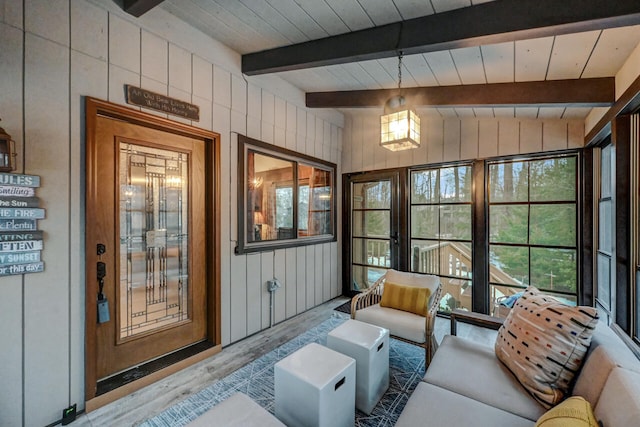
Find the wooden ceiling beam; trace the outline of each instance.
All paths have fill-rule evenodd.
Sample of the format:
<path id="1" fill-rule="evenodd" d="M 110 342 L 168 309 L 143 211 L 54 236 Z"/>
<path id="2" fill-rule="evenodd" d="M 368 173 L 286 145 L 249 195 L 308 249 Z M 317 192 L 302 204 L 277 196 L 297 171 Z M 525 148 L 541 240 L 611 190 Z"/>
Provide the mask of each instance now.
<path id="1" fill-rule="evenodd" d="M 402 93 L 408 104 L 417 107 L 424 106 L 447 107 L 516 106 L 560 106 L 583 107 L 611 106 L 615 101 L 615 79 L 611 77 L 568 80 L 553 80 L 528 82 L 446 86 L 403 88 Z M 306 106 L 312 108 L 341 108 L 382 107 L 389 98 L 399 94 L 398 89 L 379 89 L 371 90 L 320 92 L 306 92 Z"/>
<path id="2" fill-rule="evenodd" d="M 499 0 L 404 21 L 248 54 L 242 55 L 242 72 L 248 75 L 264 74 L 397 56 L 400 50 L 405 54 L 412 54 L 536 38 L 548 36 L 640 24 L 640 0 L 619 0 L 613 1 L 591 0 Z"/>
<path id="3" fill-rule="evenodd" d="M 160 4 L 164 0 L 123 0 L 122 8 L 126 12 L 136 17 L 139 17 L 153 8 Z"/>

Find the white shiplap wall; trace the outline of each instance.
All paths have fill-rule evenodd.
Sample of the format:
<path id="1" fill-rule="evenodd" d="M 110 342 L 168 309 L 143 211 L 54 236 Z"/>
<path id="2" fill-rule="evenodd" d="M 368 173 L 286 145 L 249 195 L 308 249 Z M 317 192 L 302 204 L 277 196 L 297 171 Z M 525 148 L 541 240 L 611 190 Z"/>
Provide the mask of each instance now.
<path id="1" fill-rule="evenodd" d="M 36 191 L 48 216 L 38 224 L 45 232 L 44 273 L 0 278 L 0 426 L 43 426 L 60 419 L 62 409 L 75 402 L 84 407 L 84 95 L 125 104 L 123 84 L 131 84 L 197 104 L 201 110 L 201 122 L 192 124 L 221 134 L 222 194 L 222 338 L 224 346 L 270 326 L 270 303 L 265 281 L 275 276 L 284 284 L 274 297 L 275 322 L 282 321 L 340 294 L 340 244 L 332 243 L 240 256 L 233 255 L 236 237 L 237 133 L 340 164 L 341 156 L 343 117 L 335 112 L 306 110 L 303 93 L 274 77 L 243 79 L 239 55 L 157 8 L 137 20 L 123 13 L 113 2 L 74 0 L 0 0 L 0 109 L 1 125 L 17 140 L 19 172 L 42 176 L 42 186 Z"/>
<path id="2" fill-rule="evenodd" d="M 435 116 L 421 116 L 421 146 L 417 149 L 395 152 L 391 152 L 379 146 L 379 114 L 352 112 L 345 117 L 344 142 L 342 156 L 342 169 L 344 173 L 374 170 L 405 166 L 419 165 L 520 154 L 561 150 L 582 147 L 584 138 L 584 124 L 583 120 L 557 119 L 477 118 L 458 119 Z"/>

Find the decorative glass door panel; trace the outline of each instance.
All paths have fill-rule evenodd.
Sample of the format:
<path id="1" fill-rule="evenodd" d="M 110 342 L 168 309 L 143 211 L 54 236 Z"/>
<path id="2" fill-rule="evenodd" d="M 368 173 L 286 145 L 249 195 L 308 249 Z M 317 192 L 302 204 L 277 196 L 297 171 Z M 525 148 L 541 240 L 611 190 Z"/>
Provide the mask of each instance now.
<path id="1" fill-rule="evenodd" d="M 189 154 L 143 146 L 120 141 L 120 283 L 119 290 L 120 310 L 119 339 L 125 339 L 175 325 L 188 320 L 190 316 L 189 303 L 190 284 L 189 279 Z"/>

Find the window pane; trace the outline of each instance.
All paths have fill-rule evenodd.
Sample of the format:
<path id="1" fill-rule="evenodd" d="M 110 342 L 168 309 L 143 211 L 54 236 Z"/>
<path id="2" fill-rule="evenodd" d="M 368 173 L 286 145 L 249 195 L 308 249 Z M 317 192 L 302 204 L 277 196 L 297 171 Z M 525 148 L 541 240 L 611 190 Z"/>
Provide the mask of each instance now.
<path id="1" fill-rule="evenodd" d="M 411 203 L 415 204 L 418 203 L 439 203 L 439 195 L 438 172 L 437 168 L 432 170 L 411 172 Z"/>
<path id="2" fill-rule="evenodd" d="M 612 196 L 612 175 L 611 177 L 612 167 L 611 162 L 613 145 L 609 144 L 601 150 L 601 198 L 608 198 Z"/>
<path id="3" fill-rule="evenodd" d="M 576 209 L 575 204 L 566 205 L 555 204 L 553 205 L 531 205 L 530 228 L 530 244 L 552 246 L 576 246 Z"/>
<path id="4" fill-rule="evenodd" d="M 439 238 L 439 206 L 411 206 L 411 236 L 418 238 Z"/>
<path id="5" fill-rule="evenodd" d="M 546 248 L 531 248 L 531 284 L 543 290 L 550 290 L 571 293 L 577 293 L 577 258 L 575 250 L 556 249 Z"/>
<path id="6" fill-rule="evenodd" d="M 472 183 L 471 168 L 467 166 L 462 167 L 453 167 L 440 169 L 440 203 L 459 202 L 471 202 L 471 185 Z"/>
<path id="7" fill-rule="evenodd" d="M 471 240 L 471 205 L 441 205 L 439 210 L 440 216 L 440 238 L 467 240 Z"/>
<path id="8" fill-rule="evenodd" d="M 530 161 L 530 201 L 572 201 L 576 199 L 576 157 L 562 157 L 558 158 L 534 161 Z"/>
<path id="9" fill-rule="evenodd" d="M 352 257 L 353 263 L 376 266 L 391 267 L 390 262 L 390 244 L 389 240 L 353 238 L 352 241 L 353 242 Z"/>
<path id="10" fill-rule="evenodd" d="M 613 250 L 613 227 L 611 226 L 612 222 L 612 211 L 613 207 L 612 200 L 604 200 L 599 203 L 599 235 L 598 237 L 599 245 L 598 249 L 611 254 Z"/>
<path id="11" fill-rule="evenodd" d="M 352 233 L 354 237 L 376 237 L 389 239 L 390 233 L 390 211 L 353 211 L 353 229 Z"/>
<path id="12" fill-rule="evenodd" d="M 442 278 L 441 282 L 443 286 L 443 295 L 440 301 L 439 311 L 449 312 L 457 308 L 472 311 L 472 286 L 470 280 L 466 280 Z"/>
<path id="13" fill-rule="evenodd" d="M 369 183 L 357 183 L 353 185 L 353 209 L 361 209 L 390 208 L 391 204 L 391 186 L 389 181 L 376 181 Z"/>
<path id="14" fill-rule="evenodd" d="M 331 191 L 332 187 L 330 171 L 325 170 L 313 167 L 300 166 L 300 169 L 305 168 L 311 169 L 311 173 L 308 182 L 309 186 L 308 215 L 309 222 L 308 225 L 308 236 L 315 236 L 325 234 L 331 234 L 333 229 L 332 224 L 332 208 L 333 204 L 332 200 Z"/>
<path id="15" fill-rule="evenodd" d="M 436 241 L 419 241 L 413 240 L 411 243 L 412 271 L 440 275 L 440 242 Z"/>
<path id="16" fill-rule="evenodd" d="M 528 205 L 499 205 L 495 206 L 490 206 L 489 212 L 490 224 L 490 242 L 495 243 L 511 243 L 526 244 L 528 235 Z"/>
<path id="17" fill-rule="evenodd" d="M 516 299 L 521 295 L 525 287 L 515 287 L 495 285 L 490 285 L 490 300 L 492 305 L 490 309 L 490 314 L 493 316 L 503 318 L 507 317 L 514 304 Z"/>
<path id="18" fill-rule="evenodd" d="M 276 220 L 276 228 L 285 227 L 293 227 L 293 189 L 290 187 L 282 187 L 280 188 L 276 188 L 275 192 Z"/>
<path id="19" fill-rule="evenodd" d="M 352 268 L 353 290 L 357 291 L 361 290 L 365 290 L 375 283 L 386 271 L 386 269 L 377 268 L 373 267 L 366 267 L 354 265 Z"/>
<path id="20" fill-rule="evenodd" d="M 597 258 L 597 297 L 598 301 L 606 310 L 611 311 L 611 295 L 610 291 L 611 287 L 611 257 L 598 253 Z"/>
<path id="21" fill-rule="evenodd" d="M 501 283 L 522 286 L 527 286 L 529 278 L 529 247 L 504 246 L 490 245 L 490 264 L 489 279 L 491 283 Z"/>
<path id="22" fill-rule="evenodd" d="M 298 206 L 298 229 L 304 231 L 308 230 L 309 212 L 309 185 L 299 185 Z"/>
<path id="23" fill-rule="evenodd" d="M 489 189 L 490 203 L 505 202 L 519 202 L 528 200 L 528 162 L 508 162 L 510 163 L 493 164 L 489 166 L 489 174 L 490 184 Z"/>

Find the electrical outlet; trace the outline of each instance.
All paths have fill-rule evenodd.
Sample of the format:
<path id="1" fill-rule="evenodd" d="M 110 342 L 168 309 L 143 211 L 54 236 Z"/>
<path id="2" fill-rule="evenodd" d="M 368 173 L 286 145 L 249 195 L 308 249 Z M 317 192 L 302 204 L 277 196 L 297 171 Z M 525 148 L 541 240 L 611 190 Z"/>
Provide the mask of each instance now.
<path id="1" fill-rule="evenodd" d="M 267 281 L 267 287 L 269 292 L 275 292 L 278 288 L 282 287 L 281 286 L 280 282 L 276 279 L 271 280 Z"/>

